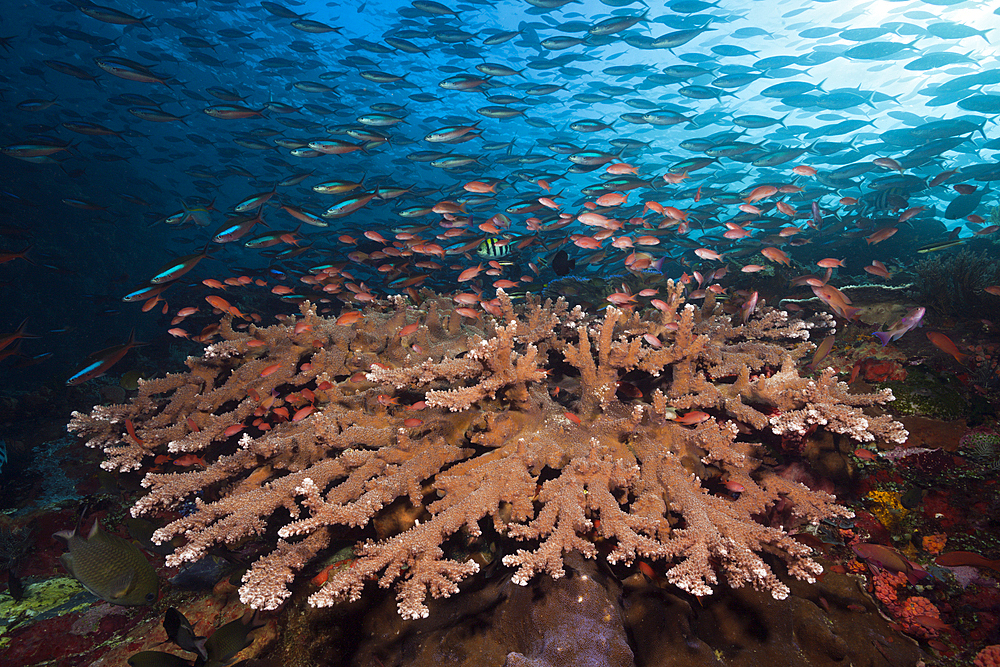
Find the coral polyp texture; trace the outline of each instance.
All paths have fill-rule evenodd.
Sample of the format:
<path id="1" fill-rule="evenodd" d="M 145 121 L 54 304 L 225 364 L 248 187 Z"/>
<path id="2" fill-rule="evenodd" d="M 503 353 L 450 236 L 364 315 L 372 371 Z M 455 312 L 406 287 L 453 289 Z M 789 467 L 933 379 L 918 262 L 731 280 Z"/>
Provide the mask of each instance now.
<path id="1" fill-rule="evenodd" d="M 521 547 L 501 559 L 521 585 L 541 573 L 563 576 L 563 556 L 572 551 L 626 565 L 638 559 L 665 562 L 669 582 L 696 595 L 710 594 L 721 572 L 731 587 L 749 584 L 783 598 L 789 591 L 760 556 L 778 556 L 793 576 L 811 581 L 822 569 L 786 530 L 756 521 L 781 499 L 792 505 L 797 522 L 850 514 L 831 496 L 786 479 L 761 464 L 763 436 L 795 437 L 822 428 L 862 440 L 904 441 L 907 433 L 887 415 L 869 416 L 861 408 L 892 400 L 890 392 L 855 396 L 827 370 L 814 379 L 799 376 L 795 362 L 813 349 L 809 330 L 831 327 L 831 320 L 797 321 L 781 310 L 767 309 L 740 325 L 710 296 L 700 308 L 684 303 L 679 286 L 670 283 L 657 311 L 631 312 L 610 307 L 593 316 L 560 300 L 515 305 L 501 292 L 497 318 L 469 319 L 445 298 L 427 294 L 418 308 L 402 298 L 367 309 L 362 319 L 346 327 L 318 316 L 307 302 L 298 317 L 279 325 L 236 332 L 227 319 L 221 328 L 225 339 L 186 361 L 190 371 L 144 382 L 130 404 L 96 407 L 88 416 L 75 412 L 70 427 L 106 453 L 103 468 L 125 472 L 151 468 L 153 457 L 197 454 L 204 467 L 172 473 L 146 472 L 142 485 L 149 490 L 132 508 L 133 515 L 175 514 L 185 501 L 194 508 L 155 531 L 155 541 L 185 540 L 168 558 L 169 565 L 198 560 L 216 545 L 246 545 L 250 538 L 266 546 L 242 580 L 241 598 L 255 608 L 274 609 L 288 597 L 297 574 L 331 550 L 331 543 L 402 503 L 416 510 L 415 519 L 387 535 L 357 544 L 353 566 L 333 573 L 309 601 L 317 607 L 359 598 L 369 579 L 397 590 L 398 609 L 406 619 L 427 616 L 427 596 L 448 597 L 480 566 L 454 545 L 481 539 L 513 538 Z"/>

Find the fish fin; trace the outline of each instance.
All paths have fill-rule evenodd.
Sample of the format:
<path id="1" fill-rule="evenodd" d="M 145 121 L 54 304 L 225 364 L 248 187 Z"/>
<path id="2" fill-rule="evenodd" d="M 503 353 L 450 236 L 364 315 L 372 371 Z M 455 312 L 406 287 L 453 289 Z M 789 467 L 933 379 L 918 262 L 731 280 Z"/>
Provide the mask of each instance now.
<path id="1" fill-rule="evenodd" d="M 885 347 L 892 339 L 892 332 L 874 332 L 872 335 L 879 339 L 882 343 L 882 346 Z"/>
<path id="2" fill-rule="evenodd" d="M 110 600 L 117 600 L 125 597 L 134 589 L 136 577 L 134 571 L 129 570 L 124 572 L 118 577 L 110 581 L 108 588 L 110 592 L 109 596 Z"/>
<path id="3" fill-rule="evenodd" d="M 126 346 L 133 347 L 139 347 L 148 345 L 149 343 L 136 340 L 135 335 L 135 327 L 133 327 L 130 333 L 128 341 L 126 342 Z M 98 524 L 95 522 L 95 526 Z"/>
<path id="4" fill-rule="evenodd" d="M 52 535 L 52 537 L 60 540 L 68 544 L 69 540 L 75 535 L 76 531 L 74 530 L 63 530 L 57 532 Z"/>
<path id="5" fill-rule="evenodd" d="M 71 553 L 67 552 L 60 555 L 60 560 L 63 566 L 71 575 L 75 576 L 73 568 L 74 560 Z"/>
<path id="6" fill-rule="evenodd" d="M 208 653 L 205 644 L 207 640 L 207 637 L 197 637 L 194 639 L 193 646 L 194 652 L 204 661 L 208 661 Z"/>

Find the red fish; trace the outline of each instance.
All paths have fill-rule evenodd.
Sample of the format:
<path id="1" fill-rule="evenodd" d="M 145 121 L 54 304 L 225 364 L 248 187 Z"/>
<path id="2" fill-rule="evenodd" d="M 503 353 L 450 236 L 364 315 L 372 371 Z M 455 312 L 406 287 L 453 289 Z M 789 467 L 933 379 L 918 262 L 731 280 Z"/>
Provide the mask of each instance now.
<path id="1" fill-rule="evenodd" d="M 691 411 L 675 419 L 674 422 L 686 425 L 695 425 L 709 419 L 711 417 L 707 413 L 700 411 Z"/>
<path id="2" fill-rule="evenodd" d="M 849 320 L 856 318 L 861 309 L 850 306 L 851 301 L 844 293 L 830 285 L 826 284 L 817 286 L 815 285 L 811 286 L 814 294 L 828 305 L 836 314 Z"/>
<path id="3" fill-rule="evenodd" d="M 905 574 L 912 585 L 929 574 L 923 568 L 908 559 L 898 551 L 882 545 L 866 543 L 860 543 L 852 546 L 853 551 L 861 558 L 884 569 Z"/>
<path id="4" fill-rule="evenodd" d="M 484 266 L 480 263 L 478 266 L 467 269 L 461 272 L 458 278 L 458 282 L 464 282 L 472 279 L 476 277 Z"/>
<path id="5" fill-rule="evenodd" d="M 748 196 L 744 198 L 744 202 L 751 204 L 778 193 L 778 188 L 772 185 L 763 185 L 754 188 Z"/>
<path id="6" fill-rule="evenodd" d="M 814 371 L 818 368 L 819 364 L 831 351 L 835 342 L 835 336 L 833 335 L 828 336 L 817 346 L 810 364 L 808 364 L 808 368 Z"/>
<path id="7" fill-rule="evenodd" d="M 927 208 L 923 206 L 917 207 L 912 207 L 903 212 L 899 217 L 898 222 L 902 223 L 910 219 Z"/>
<path id="8" fill-rule="evenodd" d="M 31 250 L 32 246 L 30 246 L 23 251 L 15 252 L 0 252 L 0 264 L 7 263 L 16 259 L 23 259 L 31 263 L 34 263 L 27 257 L 27 253 Z"/>
<path id="9" fill-rule="evenodd" d="M 1000 560 L 991 560 L 973 552 L 961 551 L 942 553 L 935 560 L 936 564 L 946 567 L 975 566 L 973 567 L 988 568 L 1000 573 Z"/>
<path id="10" fill-rule="evenodd" d="M 198 456 L 192 453 L 188 453 L 179 457 L 172 462 L 175 466 L 186 467 L 195 466 L 206 467 L 203 456 Z"/>
<path id="11" fill-rule="evenodd" d="M 876 244 L 893 236 L 898 230 L 896 227 L 887 227 L 880 229 L 866 238 L 867 244 Z"/>
<path id="12" fill-rule="evenodd" d="M 135 330 L 133 329 L 126 343 L 110 347 L 90 355 L 85 361 L 84 366 L 66 381 L 67 386 L 75 386 L 103 375 L 127 354 L 132 348 L 142 346 L 147 344 L 135 341 Z"/>
<path id="13" fill-rule="evenodd" d="M 871 274 L 885 278 L 889 278 L 892 276 L 883 263 L 877 260 L 873 260 L 871 265 L 864 267 L 865 271 Z"/>
<path id="14" fill-rule="evenodd" d="M 232 308 L 231 304 L 227 300 L 217 296 L 210 296 L 206 297 L 206 301 L 211 305 L 219 310 L 224 312 L 228 312 L 230 308 Z"/>
<path id="15" fill-rule="evenodd" d="M 356 323 L 362 319 L 363 315 L 360 311 L 353 311 L 342 314 L 336 321 L 336 325 L 347 326 Z"/>
<path id="16" fill-rule="evenodd" d="M 7 347 L 16 340 L 28 338 L 38 338 L 38 336 L 26 333 L 27 317 L 18 327 L 14 332 L 8 334 L 0 335 L 0 351 Z"/>
<path id="17" fill-rule="evenodd" d="M 141 446 L 144 444 L 142 440 L 137 437 L 134 427 L 134 425 L 131 419 L 126 419 L 125 424 L 127 432 L 134 441 Z"/>
<path id="18" fill-rule="evenodd" d="M 757 291 L 754 291 L 747 300 L 740 308 L 743 322 L 746 323 L 755 310 L 759 299 L 759 295 Z"/>
<path id="19" fill-rule="evenodd" d="M 292 422 L 296 422 L 303 419 L 313 412 L 316 407 L 312 405 L 308 405 L 297 410 L 294 414 L 291 419 Z"/>
<path id="20" fill-rule="evenodd" d="M 927 337 L 937 348 L 952 356 L 961 364 L 966 364 L 965 360 L 969 355 L 959 351 L 953 341 L 945 335 L 937 332 L 928 332 Z"/>
<path id="21" fill-rule="evenodd" d="M 790 265 L 790 258 L 785 252 L 775 247 L 767 247 L 760 251 L 762 255 L 772 261 L 786 265 Z"/>

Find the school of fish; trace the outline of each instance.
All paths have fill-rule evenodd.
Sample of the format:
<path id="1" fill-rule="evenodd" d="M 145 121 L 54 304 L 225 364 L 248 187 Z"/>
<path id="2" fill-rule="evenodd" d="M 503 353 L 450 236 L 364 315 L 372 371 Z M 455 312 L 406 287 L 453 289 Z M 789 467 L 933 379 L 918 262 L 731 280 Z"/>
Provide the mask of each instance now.
<path id="1" fill-rule="evenodd" d="M 67 380 L 71 386 L 101 376 L 141 342 L 123 332 L 136 325 L 203 344 L 213 339 L 221 312 L 246 326 L 294 310 L 291 305 L 308 298 L 347 327 L 361 318 L 364 305 L 397 293 L 418 301 L 421 286 L 452 294 L 464 317 L 497 314 L 496 289 L 520 295 L 559 281 L 602 279 L 610 286 L 601 301 L 587 306 L 656 307 L 660 278 L 682 279 L 692 300 L 713 293 L 746 319 L 765 295 L 754 283 L 765 275 L 782 277 L 783 292 L 765 298 L 815 295 L 837 316 L 852 320 L 856 311 L 838 287 L 857 282 L 892 283 L 921 255 L 964 246 L 994 249 L 998 218 L 990 183 L 1000 178 L 995 120 L 1000 111 L 999 10 L 970 0 L 736 2 L 731 0 L 489 0 L 338 3 L 128 0 L 105 6 L 81 0 L 43 0 L 0 23 L 3 182 L 0 186 L 0 289 L 9 295 L 0 359 L 23 367 L 48 360 L 45 341 L 72 328 L 86 340 L 106 340 L 105 312 L 116 324 L 115 345 L 90 355 Z M 38 276 L 57 281 L 69 307 L 93 308 L 94 316 L 56 325 L 61 305 L 31 295 Z M 922 307 L 881 337 L 888 343 L 920 323 Z M 31 332 L 24 317 L 52 326 Z"/>

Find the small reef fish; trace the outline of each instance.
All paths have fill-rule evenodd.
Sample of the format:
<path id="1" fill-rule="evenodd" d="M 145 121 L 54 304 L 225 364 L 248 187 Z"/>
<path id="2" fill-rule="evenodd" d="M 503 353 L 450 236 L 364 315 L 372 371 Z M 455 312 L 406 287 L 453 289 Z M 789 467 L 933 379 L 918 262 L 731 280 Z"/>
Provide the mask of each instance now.
<path id="1" fill-rule="evenodd" d="M 71 531 L 62 531 L 55 533 L 55 537 L 65 542 L 69 550 L 60 557 L 65 569 L 94 595 L 112 604 L 131 606 L 151 605 L 156 601 L 159 583 L 155 570 L 139 548 L 127 540 L 104 530 L 96 520 L 86 539 L 79 535 L 79 525 Z"/>
<path id="2" fill-rule="evenodd" d="M 66 382 L 67 386 L 75 386 L 104 375 L 128 353 L 133 348 L 147 345 L 147 343 L 135 341 L 135 330 L 133 329 L 126 343 L 110 347 L 90 355 L 85 361 L 83 367 L 69 378 Z"/>
<path id="3" fill-rule="evenodd" d="M 970 355 L 960 352 L 954 342 L 947 335 L 937 332 L 928 332 L 927 337 L 937 348 L 955 358 L 958 363 L 965 365 L 967 359 Z"/>
<path id="4" fill-rule="evenodd" d="M 890 342 L 897 340 L 912 329 L 922 325 L 922 320 L 926 312 L 925 307 L 917 307 L 908 312 L 905 316 L 888 331 L 882 332 L 876 332 L 872 334 L 881 341 L 884 348 Z"/>

